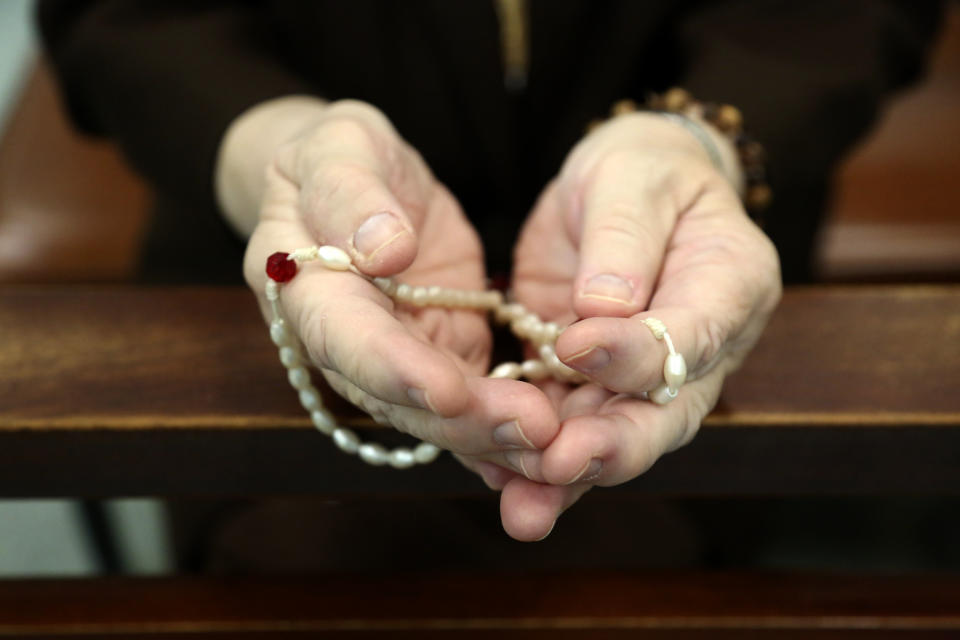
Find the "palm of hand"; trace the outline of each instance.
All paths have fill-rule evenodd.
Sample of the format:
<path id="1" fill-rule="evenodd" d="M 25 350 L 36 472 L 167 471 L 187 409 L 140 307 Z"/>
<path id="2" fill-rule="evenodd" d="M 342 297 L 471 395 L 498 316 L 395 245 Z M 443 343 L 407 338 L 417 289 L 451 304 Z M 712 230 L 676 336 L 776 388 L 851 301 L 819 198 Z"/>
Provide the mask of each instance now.
<path id="1" fill-rule="evenodd" d="M 423 221 L 418 231 L 418 252 L 413 262 L 398 279 L 405 283 L 473 290 L 481 290 L 485 283 L 481 244 L 476 233 L 467 221 L 458 202 L 441 184 L 434 182 L 426 198 L 415 201 L 402 201 L 404 209 Z M 483 375 L 489 363 L 491 344 L 491 334 L 485 319 L 472 311 L 435 308 L 414 309 L 405 307 L 395 308 L 394 313 L 413 335 L 430 344 L 455 361 L 466 375 Z"/>

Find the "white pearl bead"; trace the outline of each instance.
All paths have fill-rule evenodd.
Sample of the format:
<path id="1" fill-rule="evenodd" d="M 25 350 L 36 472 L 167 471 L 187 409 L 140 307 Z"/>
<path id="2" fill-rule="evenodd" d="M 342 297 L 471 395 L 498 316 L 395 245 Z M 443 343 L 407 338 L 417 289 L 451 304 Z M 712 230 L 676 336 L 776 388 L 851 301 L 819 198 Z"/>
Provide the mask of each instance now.
<path id="1" fill-rule="evenodd" d="M 353 431 L 344 427 L 337 427 L 332 434 L 332 438 L 336 445 L 342 450 L 347 453 L 352 454 L 356 453 L 360 444 L 359 439 Z"/>
<path id="2" fill-rule="evenodd" d="M 411 301 L 413 305 L 420 307 L 425 306 L 428 301 L 428 291 L 426 287 L 421 286 L 412 287 Z"/>
<path id="3" fill-rule="evenodd" d="M 523 316 L 526 312 L 525 308 L 520 303 L 510 303 L 498 307 L 496 314 L 496 319 L 501 322 L 511 322 L 515 319 Z"/>
<path id="4" fill-rule="evenodd" d="M 562 330 L 557 323 L 551 321 L 543 324 L 544 341 L 550 343 L 555 343 L 559 336 Z"/>
<path id="5" fill-rule="evenodd" d="M 665 385 L 660 385 L 655 389 L 648 392 L 648 399 L 658 405 L 664 405 L 670 402 L 677 397 L 679 391 Z"/>
<path id="6" fill-rule="evenodd" d="M 311 387 L 300 390 L 299 397 L 300 402 L 304 409 L 311 412 L 322 407 L 322 402 L 319 393 L 313 388 Z"/>
<path id="7" fill-rule="evenodd" d="M 288 369 L 299 366 L 301 363 L 300 357 L 297 351 L 293 348 L 289 346 L 282 346 L 279 351 L 280 362 Z"/>
<path id="8" fill-rule="evenodd" d="M 389 454 L 385 448 L 381 445 L 376 443 L 363 443 L 358 448 L 358 453 L 361 459 L 370 465 L 379 466 L 389 463 Z"/>
<path id="9" fill-rule="evenodd" d="M 429 304 L 437 306 L 442 306 L 446 304 L 446 290 L 441 287 L 435 285 L 427 288 L 426 291 L 427 300 Z"/>
<path id="10" fill-rule="evenodd" d="M 427 442 L 422 442 L 416 446 L 413 452 L 416 462 L 420 464 L 428 464 L 437 458 L 441 450 L 437 446 Z"/>
<path id="11" fill-rule="evenodd" d="M 395 299 L 399 302 L 410 303 L 412 298 L 413 288 L 411 285 L 405 283 L 401 283 L 397 285 L 395 293 Z"/>
<path id="12" fill-rule="evenodd" d="M 450 305 L 454 307 L 461 308 L 470 306 L 470 292 L 459 289 L 453 289 L 450 294 Z"/>
<path id="13" fill-rule="evenodd" d="M 668 387 L 675 389 L 679 389 L 685 382 L 687 374 L 687 368 L 684 357 L 678 353 L 674 353 L 667 356 L 664 363 L 663 372 L 665 381 Z"/>
<path id="14" fill-rule="evenodd" d="M 416 464 L 416 460 L 413 451 L 407 448 L 396 448 L 389 453 L 389 463 L 393 468 L 400 469 L 410 468 Z"/>
<path id="15" fill-rule="evenodd" d="M 387 296 L 392 296 L 395 294 L 397 286 L 395 282 L 391 278 L 383 277 L 378 277 L 373 280 L 374 285 Z"/>
<path id="16" fill-rule="evenodd" d="M 331 413 L 325 409 L 319 409 L 311 412 L 311 420 L 315 428 L 326 435 L 331 435 L 337 427 L 335 419 Z"/>
<path id="17" fill-rule="evenodd" d="M 305 367 L 295 367 L 288 370 L 288 380 L 292 387 L 298 390 L 305 390 L 312 387 L 309 373 Z"/>
<path id="18" fill-rule="evenodd" d="M 530 380 L 539 380 L 548 376 L 549 374 L 547 367 L 542 360 L 536 359 L 529 359 L 521 363 L 521 368 L 522 376 Z"/>
<path id="19" fill-rule="evenodd" d="M 278 283 L 272 279 L 268 279 L 266 283 L 265 289 L 265 293 L 266 297 L 269 301 L 276 301 L 279 297 L 279 290 Z"/>
<path id="20" fill-rule="evenodd" d="M 537 343 L 542 343 L 547 342 L 545 333 L 544 324 L 538 317 L 533 317 L 529 323 L 528 335 L 531 341 Z"/>
<path id="21" fill-rule="evenodd" d="M 503 296 L 501 292 L 496 290 L 489 291 L 481 292 L 481 302 L 482 306 L 488 309 L 495 309 L 503 304 Z"/>
<path id="22" fill-rule="evenodd" d="M 553 346 L 549 344 L 544 344 L 539 347 L 538 352 L 540 357 L 543 361 L 549 365 L 556 356 L 555 351 Z"/>
<path id="23" fill-rule="evenodd" d="M 494 368 L 490 373 L 488 377 L 493 378 L 506 378 L 515 379 L 519 378 L 522 372 L 521 365 L 514 362 L 505 362 Z"/>
<path id="24" fill-rule="evenodd" d="M 276 320 L 270 324 L 270 336 L 275 345 L 280 346 L 284 346 L 288 344 L 290 340 L 290 335 L 283 320 Z"/>
<path id="25" fill-rule="evenodd" d="M 317 255 L 324 267 L 332 270 L 341 271 L 347 271 L 351 265 L 351 260 L 347 253 L 338 247 L 330 245 L 326 245 L 319 248 Z"/>

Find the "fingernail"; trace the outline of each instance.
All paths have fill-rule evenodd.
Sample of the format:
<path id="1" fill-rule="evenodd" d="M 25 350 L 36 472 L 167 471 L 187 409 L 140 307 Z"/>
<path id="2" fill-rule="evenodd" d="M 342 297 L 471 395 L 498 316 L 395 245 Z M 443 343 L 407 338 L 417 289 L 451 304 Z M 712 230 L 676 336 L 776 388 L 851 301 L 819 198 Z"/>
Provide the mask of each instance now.
<path id="1" fill-rule="evenodd" d="M 611 357 L 608 351 L 601 347 L 593 346 L 562 361 L 569 366 L 581 371 L 593 371 L 601 368 L 607 365 L 610 361 Z"/>
<path id="2" fill-rule="evenodd" d="M 615 302 L 623 304 L 631 304 L 633 296 L 633 287 L 623 279 L 613 274 L 599 274 L 589 279 L 581 291 L 579 296 Z"/>
<path id="3" fill-rule="evenodd" d="M 369 217 L 355 232 L 353 243 L 356 250 L 364 258 L 369 259 L 380 250 L 392 243 L 395 239 L 409 231 L 393 213 L 384 212 Z"/>
<path id="4" fill-rule="evenodd" d="M 510 447 L 530 449 L 535 450 L 535 446 L 525 435 L 519 426 L 518 421 L 514 420 L 500 425 L 493 430 L 493 440 L 500 445 Z"/>
<path id="5" fill-rule="evenodd" d="M 577 482 L 588 482 L 599 478 L 603 464 L 601 459 L 597 458 L 593 458 L 585 464 L 578 474 L 566 484 L 573 484 Z"/>
<path id="6" fill-rule="evenodd" d="M 430 401 L 429 397 L 425 390 L 411 387 L 406 391 L 409 398 L 414 404 L 420 408 L 428 410 L 434 413 L 438 413 Z"/>
<path id="7" fill-rule="evenodd" d="M 516 472 L 521 474 L 529 479 L 529 476 L 524 465 L 523 454 L 524 452 L 520 450 L 509 450 L 504 453 L 506 461 Z"/>
<path id="8" fill-rule="evenodd" d="M 536 540 L 535 541 L 535 542 L 539 542 L 547 538 L 551 534 L 554 529 L 556 525 L 557 520 L 554 520 L 554 521 L 550 528 L 545 535 Z"/>

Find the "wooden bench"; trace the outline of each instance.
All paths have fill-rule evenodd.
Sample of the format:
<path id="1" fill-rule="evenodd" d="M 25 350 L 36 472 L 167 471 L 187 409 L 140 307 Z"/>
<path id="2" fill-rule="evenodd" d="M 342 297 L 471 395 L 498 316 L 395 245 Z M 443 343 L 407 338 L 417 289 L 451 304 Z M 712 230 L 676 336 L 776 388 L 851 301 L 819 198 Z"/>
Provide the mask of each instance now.
<path id="1" fill-rule="evenodd" d="M 249 291 L 223 288 L 23 287 L 0 288 L 0 494 L 5 497 L 214 496 L 266 495 L 405 496 L 490 495 L 481 483 L 445 455 L 435 466 L 401 472 L 369 467 L 341 453 L 311 428 L 287 383 Z M 160 579 L 35 580 L 0 582 L 0 637 L 265 637 L 330 633 L 347 636 L 442 637 L 455 631 L 467 636 L 619 638 L 629 636 L 685 638 L 802 637 L 957 637 L 960 632 L 960 576 L 870 576 L 681 572 L 465 574 L 396 575 L 385 570 L 382 574 L 238 579 L 175 577 Z M 610 495 L 776 496 L 793 495 L 957 495 L 960 485 L 960 285 L 812 287 L 788 290 L 767 332 L 743 368 L 729 380 L 719 404 L 692 445 L 665 457 L 643 477 L 609 491 Z M 375 428 L 371 421 L 338 405 L 337 412 L 357 428 Z"/>

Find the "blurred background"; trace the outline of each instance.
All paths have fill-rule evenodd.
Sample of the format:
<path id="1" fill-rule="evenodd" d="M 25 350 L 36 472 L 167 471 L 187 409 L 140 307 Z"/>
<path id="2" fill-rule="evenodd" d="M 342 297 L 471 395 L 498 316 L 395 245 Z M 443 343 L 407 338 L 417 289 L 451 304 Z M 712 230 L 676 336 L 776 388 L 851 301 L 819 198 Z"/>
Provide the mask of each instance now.
<path id="1" fill-rule="evenodd" d="M 133 278 L 141 239 L 148 222 L 149 194 L 142 182 L 127 169 L 111 144 L 78 137 L 68 124 L 33 32 L 31 0 L 0 1 L 0 283 L 68 282 L 121 282 Z M 889 103 L 877 127 L 845 161 L 838 174 L 833 204 L 819 244 L 817 268 L 819 279 L 829 282 L 900 282 L 957 281 L 960 276 L 960 73 L 960 5 L 952 3 L 924 80 Z M 161 508 L 152 500 L 116 500 L 94 508 L 75 501 L 0 501 L 0 576 L 86 574 L 112 568 L 137 573 L 165 572 L 173 566 Z M 885 513 L 902 528 L 911 526 L 910 512 L 922 513 L 922 505 L 904 503 Z M 106 530 L 117 544 L 107 568 L 98 542 Z M 913 561 L 891 555 L 881 542 L 875 551 L 892 563 Z M 802 500 L 791 507 L 796 519 L 805 518 Z M 851 505 L 837 504 L 836 514 L 849 513 Z M 771 548 L 768 555 L 775 558 L 781 550 Z M 751 506 L 744 506 L 743 517 L 749 517 Z"/>

